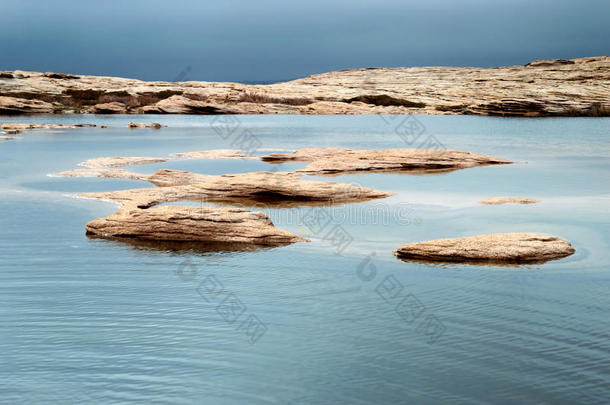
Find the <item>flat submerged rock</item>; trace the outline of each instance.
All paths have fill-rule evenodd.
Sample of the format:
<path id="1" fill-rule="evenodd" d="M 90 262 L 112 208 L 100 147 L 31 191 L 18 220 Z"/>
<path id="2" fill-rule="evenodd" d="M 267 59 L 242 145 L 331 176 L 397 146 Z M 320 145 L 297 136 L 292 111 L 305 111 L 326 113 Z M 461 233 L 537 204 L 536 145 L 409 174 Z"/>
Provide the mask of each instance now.
<path id="1" fill-rule="evenodd" d="M 388 197 L 395 193 L 376 190 L 344 183 L 303 180 L 298 174 L 287 172 L 254 172 L 214 176 L 175 170 L 162 169 L 151 175 L 136 174 L 120 169 L 81 169 L 80 172 L 74 171 L 59 173 L 58 175 L 69 177 L 77 176 L 123 178 L 149 181 L 159 187 L 81 194 L 82 197 L 116 201 L 124 205 L 146 207 L 183 200 L 236 203 L 259 202 L 270 202 L 272 207 L 302 205 L 307 202 L 317 202 L 330 204 L 356 202 Z"/>
<path id="2" fill-rule="evenodd" d="M 569 242 L 557 237 L 525 233 L 506 233 L 502 234 L 492 234 L 461 238 L 441 239 L 406 244 L 393 252 L 396 256 L 404 260 L 457 263 L 510 265 L 511 264 L 534 264 L 562 258 L 573 254 L 575 250 Z"/>
<path id="3" fill-rule="evenodd" d="M 479 204 L 492 205 L 499 205 L 508 203 L 523 204 L 532 204 L 540 202 L 540 200 L 533 199 L 529 198 L 509 197 L 495 197 L 479 201 Z"/>
<path id="4" fill-rule="evenodd" d="M 448 172 L 455 170 L 480 166 L 503 164 L 509 164 L 514 162 L 491 156 L 461 151 L 436 149 L 397 149 L 375 150 L 361 150 L 341 148 L 307 148 L 288 153 L 274 153 L 261 157 L 261 160 L 274 163 L 279 163 L 287 161 L 308 161 L 312 162 L 296 172 L 311 175 L 332 175 L 352 173 L 365 171 L 374 172 L 407 172 L 419 174 Z"/>
<path id="5" fill-rule="evenodd" d="M 93 220 L 86 225 L 87 234 L 99 236 L 106 238 L 134 238 L 146 240 L 169 241 L 194 241 L 244 243 L 249 243 L 259 245 L 278 245 L 306 241 L 305 239 L 275 227 L 267 215 L 261 212 L 254 212 L 238 208 L 198 207 L 178 206 L 166 206 L 147 209 L 129 208 L 121 209 L 112 215 L 105 218 Z"/>

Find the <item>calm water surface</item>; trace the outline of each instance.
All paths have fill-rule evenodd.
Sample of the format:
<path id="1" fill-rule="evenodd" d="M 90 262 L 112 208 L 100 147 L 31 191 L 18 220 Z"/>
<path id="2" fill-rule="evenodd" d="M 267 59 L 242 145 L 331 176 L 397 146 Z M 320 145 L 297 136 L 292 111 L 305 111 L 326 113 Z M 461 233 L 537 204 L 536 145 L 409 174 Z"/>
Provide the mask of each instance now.
<path id="1" fill-rule="evenodd" d="M 151 121 L 151 117 L 120 116 L 8 117 L 0 121 L 108 124 L 108 129 L 26 132 L 0 146 L 0 403 L 311 404 L 393 404 L 402 403 L 601 404 L 610 402 L 610 211 L 610 119 L 510 119 L 447 116 L 417 117 L 445 148 L 489 154 L 523 163 L 462 170 L 441 175 L 371 174 L 341 176 L 322 180 L 348 182 L 398 193 L 384 200 L 332 207 L 265 209 L 278 227 L 311 238 L 311 242 L 270 249 L 231 251 L 218 247 L 137 244 L 86 238 L 84 228 L 87 221 L 114 213 L 116 204 L 73 198 L 76 193 L 151 186 L 144 182 L 110 179 L 58 178 L 47 174 L 76 168 L 79 162 L 101 156 L 165 156 L 169 153 L 235 147 L 236 135 L 219 136 L 212 117 L 165 116 L 152 118 L 169 126 L 161 130 L 127 130 L 128 121 Z M 540 232 L 568 239 L 576 249 L 574 256 L 540 265 L 519 267 L 437 266 L 399 261 L 390 253 L 404 243 L 443 237 L 458 237 L 495 232 Z M 236 134 L 247 128 L 265 150 L 339 146 L 376 149 L 408 146 L 394 131 L 398 120 L 389 122 L 378 116 L 240 116 Z M 302 162 L 276 166 L 253 160 L 188 161 L 128 167 L 147 174 L 164 167 L 213 174 L 300 168 Z M 481 206 L 476 201 L 495 196 L 522 196 L 543 200 L 535 205 Z M 330 222 L 313 229 L 302 220 L 314 214 Z M 346 235 L 347 243 L 337 244 L 336 231 Z"/>

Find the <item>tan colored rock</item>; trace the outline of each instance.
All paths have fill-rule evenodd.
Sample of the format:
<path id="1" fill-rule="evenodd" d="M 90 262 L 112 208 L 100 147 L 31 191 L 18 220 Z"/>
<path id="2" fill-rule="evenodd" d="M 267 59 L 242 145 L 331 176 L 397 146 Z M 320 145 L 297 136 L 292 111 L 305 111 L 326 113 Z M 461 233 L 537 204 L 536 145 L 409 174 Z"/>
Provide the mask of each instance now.
<path id="1" fill-rule="evenodd" d="M 133 165 L 142 165 L 146 164 L 159 163 L 168 161 L 175 160 L 171 158 L 151 157 L 101 157 L 99 158 L 95 158 L 84 161 L 79 165 L 91 168 L 106 168 L 121 167 Z"/>
<path id="2" fill-rule="evenodd" d="M 39 114 L 52 113 L 54 112 L 54 108 L 52 104 L 44 101 L 18 98 L 14 97 L 0 96 L 0 115 L 32 114 Z M 3 94 L 2 89 L 3 86 L 0 83 L 0 94 Z"/>
<path id="3" fill-rule="evenodd" d="M 127 114 L 127 107 L 124 103 L 118 102 L 111 102 L 107 103 L 96 104 L 93 108 L 94 108 L 94 113 L 99 114 Z"/>
<path id="4" fill-rule="evenodd" d="M 174 156 L 182 158 L 191 159 L 209 160 L 222 159 L 257 159 L 257 157 L 250 155 L 244 153 L 243 151 L 230 149 L 220 149 L 216 150 L 209 150 L 188 152 L 178 153 L 173 154 Z"/>
<path id="5" fill-rule="evenodd" d="M 0 125 L 0 129 L 4 131 L 18 131 L 15 133 L 19 133 L 28 130 L 48 129 L 57 130 L 82 128 L 97 127 L 93 124 L 77 124 L 73 125 L 53 124 L 42 124 L 20 123 L 5 123 Z"/>
<path id="6" fill-rule="evenodd" d="M 302 205 L 313 202 L 331 204 L 363 201 L 387 197 L 395 193 L 381 191 L 340 183 L 303 180 L 295 173 L 277 172 L 262 172 L 231 174 L 212 176 L 182 171 L 162 169 L 150 176 L 131 174 L 139 179 L 146 180 L 161 187 L 96 193 L 81 194 L 82 197 L 116 201 L 124 205 L 148 207 L 164 203 L 185 200 L 223 202 L 233 203 L 272 202 L 274 207 Z M 110 174 L 114 177 L 128 175 L 123 172 L 114 171 Z"/>
<path id="7" fill-rule="evenodd" d="M 191 241 L 244 243 L 262 245 L 278 245 L 306 241 L 307 240 L 283 230 L 276 228 L 268 216 L 261 212 L 253 212 L 239 208 L 197 207 L 177 206 L 165 206 L 147 209 L 129 208 L 121 209 L 111 216 L 94 220 L 86 225 L 87 234 L 101 236 L 107 238 L 115 237 L 167 241 Z"/>
<path id="8" fill-rule="evenodd" d="M 540 200 L 533 199 L 529 198 L 503 197 L 495 197 L 484 200 L 479 201 L 480 204 L 494 205 L 498 205 L 507 203 L 526 204 L 532 204 L 540 202 Z"/>
<path id="9" fill-rule="evenodd" d="M 343 148 L 302 148 L 290 153 L 272 153 L 261 157 L 261 160 L 271 163 L 282 163 L 288 161 L 303 161 L 310 162 L 319 159 L 329 157 L 338 154 L 345 154 L 351 152 L 353 149 Z"/>
<path id="10" fill-rule="evenodd" d="M 146 114 L 238 114 L 243 112 L 237 109 L 215 104 L 211 104 L 203 101 L 193 100 L 183 96 L 177 95 L 173 96 L 158 102 L 153 105 L 144 107 L 141 109 L 141 113 Z"/>
<path id="11" fill-rule="evenodd" d="M 540 263 L 569 256 L 575 251 L 569 242 L 556 237 L 524 233 L 507 233 L 505 234 L 494 234 L 452 239 L 441 239 L 423 242 L 405 244 L 393 253 L 400 258 L 406 260 L 441 262 L 452 262 L 482 264 L 517 264 Z"/>
<path id="12" fill-rule="evenodd" d="M 311 161 L 313 162 L 296 172 L 300 173 L 322 175 L 327 174 L 331 175 L 364 171 L 427 173 L 445 172 L 459 169 L 498 164 L 508 164 L 513 162 L 490 156 L 451 150 L 403 149 L 375 150 L 357 150 L 338 148 L 308 148 L 298 150 L 289 154 L 276 153 L 263 156 L 261 160 L 280 162 L 288 160 Z"/>
<path id="13" fill-rule="evenodd" d="M 610 116 L 610 56 L 599 56 L 567 60 L 536 61 L 524 66 L 508 66 L 496 68 L 435 67 L 352 69 L 313 75 L 302 79 L 268 85 L 250 85 L 220 82 L 146 82 L 133 79 L 90 76 L 80 76 L 76 79 L 54 79 L 37 72 L 3 72 L 0 81 L 0 93 L 7 97 L 0 99 L 0 112 L 16 114 L 42 112 L 64 111 L 71 108 L 77 113 L 88 112 L 78 97 L 65 97 L 76 90 L 88 103 L 131 102 L 129 113 L 230 114 L 246 113 L 253 114 L 462 114 L 514 116 Z M 274 102 L 242 102 L 244 94 L 257 94 L 261 100 L 274 100 Z M 39 94 L 36 100 L 19 99 L 19 94 Z M 294 103 L 299 100 L 309 100 L 307 104 Z M 89 95 L 87 91 L 101 93 Z"/>
<path id="14" fill-rule="evenodd" d="M 140 123 L 130 122 L 127 126 L 132 129 L 142 128 L 159 129 L 163 127 L 165 127 L 164 126 L 158 123 Z"/>
<path id="15" fill-rule="evenodd" d="M 113 178 L 119 178 L 135 180 L 147 180 L 149 176 L 130 172 L 123 169 L 111 168 L 84 168 L 82 169 L 76 169 L 53 174 L 52 177 L 90 177 Z"/>

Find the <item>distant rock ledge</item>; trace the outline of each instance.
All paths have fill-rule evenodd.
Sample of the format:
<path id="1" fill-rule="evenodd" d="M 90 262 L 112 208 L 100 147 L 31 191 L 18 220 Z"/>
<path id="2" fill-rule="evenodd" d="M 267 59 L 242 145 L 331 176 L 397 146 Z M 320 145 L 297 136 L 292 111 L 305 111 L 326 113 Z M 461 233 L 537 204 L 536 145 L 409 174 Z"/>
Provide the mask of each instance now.
<path id="1" fill-rule="evenodd" d="M 223 82 L 147 82 L 134 79 L 20 71 L 0 71 L 0 115 L 68 113 L 121 114 L 406 114 L 410 113 L 433 114 L 457 114 L 528 117 L 553 116 L 610 116 L 610 56 L 599 56 L 567 60 L 562 59 L 531 62 L 524 66 L 508 66 L 495 68 L 447 67 L 381 68 L 352 69 L 314 75 L 297 80 L 266 85 L 251 85 Z"/>

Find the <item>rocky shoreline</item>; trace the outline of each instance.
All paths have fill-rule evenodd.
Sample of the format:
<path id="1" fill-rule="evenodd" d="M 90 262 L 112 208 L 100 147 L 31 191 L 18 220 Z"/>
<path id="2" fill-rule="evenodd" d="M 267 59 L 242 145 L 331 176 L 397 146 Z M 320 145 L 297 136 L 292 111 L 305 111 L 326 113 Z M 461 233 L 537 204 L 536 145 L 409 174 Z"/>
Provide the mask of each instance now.
<path id="1" fill-rule="evenodd" d="M 494 68 L 450 67 L 377 68 L 345 70 L 314 75 L 297 80 L 266 85 L 249 85 L 225 82 L 147 82 L 134 79 L 20 71 L 0 71 L 0 115 L 85 113 L 104 114 L 412 114 L 457 114 L 528 117 L 553 116 L 610 116 L 610 56 L 600 56 L 567 60 L 535 61 L 524 66 L 510 66 Z"/>

